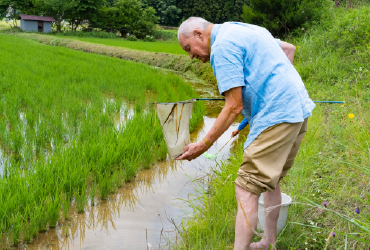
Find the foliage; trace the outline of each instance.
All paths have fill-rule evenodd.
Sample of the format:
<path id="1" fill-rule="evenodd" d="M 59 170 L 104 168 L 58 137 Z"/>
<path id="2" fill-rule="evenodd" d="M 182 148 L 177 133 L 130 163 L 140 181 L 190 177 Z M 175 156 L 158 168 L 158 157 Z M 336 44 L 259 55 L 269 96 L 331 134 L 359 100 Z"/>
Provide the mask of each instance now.
<path id="1" fill-rule="evenodd" d="M 77 0 L 36 0 L 36 7 L 39 11 L 39 14 L 41 14 L 44 16 L 48 16 L 53 17 L 56 21 L 55 20 L 55 25 L 57 29 L 57 31 L 61 31 L 62 25 L 63 20 L 68 19 L 70 19 L 69 15 L 73 12 L 75 8 L 77 8 L 81 1 Z"/>
<path id="2" fill-rule="evenodd" d="M 0 1 L 0 21 L 4 18 L 5 18 L 7 13 L 8 7 L 7 5 L 3 4 L 2 5 L 2 1 Z"/>
<path id="3" fill-rule="evenodd" d="M 70 31 L 66 31 L 62 32 L 53 32 L 52 35 L 60 36 L 75 37 L 83 37 L 102 38 L 107 38 L 114 39 L 118 38 L 116 34 L 102 31 L 90 31 L 92 32 L 78 31 L 74 32 Z"/>
<path id="4" fill-rule="evenodd" d="M 35 3 L 34 0 L 0 0 L 0 13 L 5 11 L 6 13 L 9 8 L 9 18 L 13 20 L 13 26 L 16 27 L 17 25 L 17 21 L 19 17 L 19 14 L 31 14 L 31 15 L 36 13 Z"/>
<path id="5" fill-rule="evenodd" d="M 11 7 L 12 11 L 11 13 L 11 17 L 13 20 L 17 20 L 20 13 L 25 14 L 33 15 L 37 15 L 52 16 L 56 21 L 57 30 L 60 31 L 61 27 L 61 22 L 66 19 L 71 25 L 72 31 L 76 31 L 77 29 L 84 21 L 89 20 L 96 16 L 100 8 L 106 0 L 70 0 L 72 1 L 64 0 L 0 0 L 0 11 L 6 8 Z"/>
<path id="6" fill-rule="evenodd" d="M 94 19 L 93 24 L 99 27 L 106 28 L 111 28 L 120 32 L 121 36 L 125 37 L 127 33 L 132 34 L 141 39 L 148 35 L 152 34 L 155 29 L 155 23 L 157 22 L 157 18 L 155 16 L 155 11 L 152 7 L 144 8 L 141 2 L 137 0 L 121 0 L 111 7 L 103 6 L 98 17 Z"/>
<path id="7" fill-rule="evenodd" d="M 130 41 L 137 41 L 138 40 L 135 35 L 129 35 L 128 37 L 127 35 L 127 40 Z"/>
<path id="8" fill-rule="evenodd" d="M 250 0 L 248 5 L 243 6 L 243 13 L 241 17 L 243 18 L 244 22 L 259 25 L 267 29 L 275 36 L 281 36 L 290 32 L 298 28 L 302 28 L 306 22 L 316 20 L 320 17 L 322 11 L 328 2 L 327 0 L 319 0 L 317 1 L 305 0 Z"/>
<path id="9" fill-rule="evenodd" d="M 177 34 L 175 34 L 175 33 L 164 30 L 156 30 L 153 35 L 156 39 L 166 40 L 175 41 L 177 44 L 178 42 L 177 38 Z"/>
<path id="10" fill-rule="evenodd" d="M 144 5 L 152 7 L 156 10 L 156 14 L 159 18 L 159 23 L 163 25 L 172 26 L 178 26 L 180 21 L 182 17 L 182 13 L 181 9 L 176 6 L 176 0 L 143 0 Z"/>
<path id="11" fill-rule="evenodd" d="M 104 199 L 122 185 L 122 179 L 129 181 L 140 168 L 148 168 L 157 161 L 166 158 L 165 145 L 160 125 L 155 119 L 153 106 L 147 106 L 146 102 L 162 102 L 186 100 L 197 96 L 194 90 L 175 74 L 166 74 L 149 66 L 94 54 L 81 52 L 55 46 L 44 46 L 31 41 L 7 35 L 0 34 L 0 50 L 3 54 L 0 58 L 0 86 L 2 93 L 0 104 L 0 135 L 3 160 L 0 170 L 0 227 L 3 237 L 11 239 L 18 245 L 21 235 L 27 238 L 56 225 L 63 204 L 64 217 L 68 217 L 68 207 L 77 205 L 79 211 L 83 212 L 87 200 L 95 195 L 87 192 L 95 191 Z M 202 120 L 204 109 L 202 103 L 196 103 L 191 121 L 191 131 Z"/>
<path id="12" fill-rule="evenodd" d="M 105 0 L 75 0 L 79 2 L 77 3 L 75 8 L 70 9 L 70 11 L 68 11 L 68 20 L 71 25 L 72 29 L 72 31 L 76 31 L 79 25 L 80 25 L 86 20 L 90 20 L 96 17 L 98 13 L 100 8 L 103 4 Z"/>
<path id="13" fill-rule="evenodd" d="M 228 21 L 242 21 L 243 19 L 241 18 L 243 6 L 249 3 L 249 0 L 236 0 L 212 1 L 212 2 L 205 0 L 181 0 L 178 2 L 178 6 L 182 11 L 182 20 L 192 16 L 198 16 L 204 18 L 209 21 L 215 23 L 222 23 Z"/>
<path id="14" fill-rule="evenodd" d="M 367 249 L 370 243 L 370 204 L 369 200 L 370 168 L 370 89 L 370 63 L 369 59 L 370 43 L 370 33 L 367 26 L 370 21 L 370 6 L 355 9 L 339 8 L 330 8 L 322 18 L 320 25 L 310 27 L 304 34 L 287 41 L 297 46 L 296 56 L 294 64 L 302 78 L 312 100 L 337 100 L 346 101 L 346 105 L 317 105 L 308 121 L 308 130 L 303 140 L 293 167 L 282 182 L 282 191 L 292 197 L 293 202 L 310 203 L 308 204 L 293 203 L 290 207 L 287 226 L 277 238 L 277 249 L 323 249 L 332 230 L 337 234 L 330 238 L 327 249 L 351 249 Z M 177 249 L 231 249 L 234 241 L 234 229 L 237 204 L 235 200 L 234 182 L 242 159 L 243 148 L 239 148 L 230 162 L 224 161 L 214 171 L 214 176 L 208 184 L 200 185 L 198 199 L 191 198 L 189 202 L 193 209 L 193 218 L 183 224 L 182 233 L 183 242 Z M 326 208 L 321 205 L 326 200 Z M 356 208 L 360 208 L 361 213 L 356 212 Z"/>
<path id="15" fill-rule="evenodd" d="M 156 41 L 154 37 L 152 36 L 147 35 L 143 40 L 143 41 L 148 42 L 155 42 Z"/>

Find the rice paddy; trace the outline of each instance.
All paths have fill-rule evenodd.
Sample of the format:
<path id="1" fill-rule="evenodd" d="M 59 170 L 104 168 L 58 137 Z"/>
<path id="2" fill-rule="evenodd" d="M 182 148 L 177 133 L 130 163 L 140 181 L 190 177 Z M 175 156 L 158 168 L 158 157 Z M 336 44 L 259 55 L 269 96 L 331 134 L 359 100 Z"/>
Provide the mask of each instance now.
<path id="1" fill-rule="evenodd" d="M 60 36 L 56 37 L 72 39 L 86 42 L 105 45 L 111 46 L 122 47 L 130 49 L 146 51 L 151 52 L 168 53 L 173 54 L 187 55 L 187 53 L 182 49 L 177 40 L 174 42 L 168 42 L 158 41 L 154 42 L 134 41 L 129 41 L 124 39 L 118 38 L 114 39 L 104 38 L 70 37 Z"/>
<path id="2" fill-rule="evenodd" d="M 137 171 L 165 158 L 167 151 L 159 123 L 155 117 L 153 107 L 146 104 L 153 101 L 162 102 L 186 100 L 197 96 L 194 90 L 176 75 L 168 74 L 145 65 L 59 47 L 46 46 L 35 42 L 6 35 L 0 35 L 0 50 L 2 54 L 0 61 L 0 84 L 2 91 L 0 103 L 0 137 L 2 152 L 2 159 L 0 185 L 0 234 L 3 243 L 8 246 L 30 241 L 39 233 L 55 227 L 61 218 L 68 219 L 71 203 L 76 205 L 78 213 L 83 213 L 87 205 L 94 205 L 96 199 L 106 199 L 119 187 L 136 175 Z M 197 103 L 194 107 L 189 129 L 194 130 L 196 126 L 203 118 L 204 107 L 202 103 Z M 121 123 L 117 125 L 117 115 Z"/>

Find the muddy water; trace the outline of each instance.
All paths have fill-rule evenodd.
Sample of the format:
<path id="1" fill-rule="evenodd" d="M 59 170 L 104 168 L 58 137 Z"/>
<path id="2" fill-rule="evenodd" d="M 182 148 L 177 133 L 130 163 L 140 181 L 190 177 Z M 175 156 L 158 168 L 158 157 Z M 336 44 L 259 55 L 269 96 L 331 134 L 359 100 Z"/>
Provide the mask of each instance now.
<path id="1" fill-rule="evenodd" d="M 188 218 L 192 212 L 187 203 L 181 200 L 191 198 L 195 194 L 193 180 L 199 178 L 207 178 L 206 173 L 211 171 L 216 164 L 202 156 L 190 162 L 166 160 L 155 165 L 150 169 L 140 171 L 134 179 L 121 188 L 106 201 L 101 201 L 95 206 L 88 205 L 84 214 L 77 214 L 72 208 L 70 221 L 60 219 L 57 228 L 41 234 L 28 245 L 26 249 L 169 249 L 168 240 L 176 241 L 177 234 L 174 224 L 179 225 L 184 218 Z M 201 140 L 215 122 L 214 114 L 204 117 L 204 121 L 200 128 L 191 135 L 193 142 Z M 237 128 L 237 124 L 233 124 L 219 139 L 208 152 L 215 153 L 230 139 L 231 132 Z M 237 142 L 237 138 L 231 141 L 218 155 L 218 160 L 227 160 L 231 147 Z M 221 108 L 216 105 L 210 110 L 214 112 Z"/>

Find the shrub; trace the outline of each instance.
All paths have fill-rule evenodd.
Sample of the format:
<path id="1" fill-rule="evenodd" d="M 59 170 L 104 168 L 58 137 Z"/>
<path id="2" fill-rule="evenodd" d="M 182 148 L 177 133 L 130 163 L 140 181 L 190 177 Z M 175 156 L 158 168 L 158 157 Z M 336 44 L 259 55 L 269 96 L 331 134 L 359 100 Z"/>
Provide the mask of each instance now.
<path id="1" fill-rule="evenodd" d="M 154 37 L 152 36 L 147 35 L 143 40 L 143 41 L 148 42 L 155 42 L 156 41 Z"/>
<path id="2" fill-rule="evenodd" d="M 175 33 L 164 30 L 159 30 L 155 31 L 153 35 L 155 37 L 153 38 L 164 40 L 177 40 L 177 35 Z"/>
<path id="3" fill-rule="evenodd" d="M 322 12 L 330 1 L 326 0 L 318 0 L 314 1 L 308 0 L 250 0 L 250 4 L 243 7 L 243 12 L 242 17 L 244 22 L 259 25 L 267 29 L 275 36 L 282 36 L 287 34 L 298 28 L 301 28 L 305 23 L 319 18 Z"/>
<path id="4" fill-rule="evenodd" d="M 96 19 L 92 20 L 91 24 L 97 27 L 103 27 L 113 29 L 119 31 L 123 37 L 128 33 L 135 35 L 137 38 L 142 39 L 147 35 L 153 34 L 155 30 L 155 24 L 158 19 L 155 15 L 155 11 L 152 7 L 144 8 L 142 3 L 137 0 L 119 0 L 114 6 L 108 7 L 105 6 L 100 10 L 99 15 Z"/>
<path id="5" fill-rule="evenodd" d="M 77 32 L 69 31 L 66 31 L 62 32 L 55 32 L 51 33 L 60 36 L 69 36 L 80 37 L 84 37 L 103 38 L 117 38 L 117 36 L 115 33 L 111 33 L 103 31 L 93 31 L 89 32 L 85 31 L 75 31 Z"/>
<path id="6" fill-rule="evenodd" d="M 127 35 L 127 40 L 132 41 L 137 41 L 138 40 L 135 35 L 129 35 L 128 37 Z"/>

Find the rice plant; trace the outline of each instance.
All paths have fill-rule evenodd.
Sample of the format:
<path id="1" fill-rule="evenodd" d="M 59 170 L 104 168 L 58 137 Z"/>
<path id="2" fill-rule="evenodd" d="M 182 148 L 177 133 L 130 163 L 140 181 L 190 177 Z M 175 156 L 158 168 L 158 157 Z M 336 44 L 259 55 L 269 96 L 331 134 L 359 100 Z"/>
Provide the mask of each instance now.
<path id="1" fill-rule="evenodd" d="M 0 213 L 2 232 L 18 242 L 23 235 L 25 241 L 36 236 L 37 232 L 45 232 L 48 228 L 55 227 L 60 216 L 68 220 L 72 201 L 76 201 L 79 212 L 83 210 L 89 198 L 93 205 L 96 198 L 105 199 L 126 181 L 130 180 L 140 169 L 149 167 L 157 161 L 165 158 L 166 150 L 159 122 L 155 123 L 153 106 L 146 103 L 186 100 L 197 96 L 193 89 L 176 75 L 168 74 L 145 65 L 102 56 L 75 51 L 60 47 L 44 46 L 30 41 L 1 34 L 0 39 L 0 86 L 2 93 L 0 100 L 0 137 L 4 161 L 4 165 L 0 179 Z M 191 121 L 191 129 L 195 129 L 204 112 L 204 105 L 200 103 L 194 106 L 194 115 Z M 124 122 L 117 128 L 115 118 L 123 106 L 132 108 L 133 115 L 128 111 Z M 13 219 L 22 226 L 24 232 L 18 237 L 18 229 L 12 226 Z"/>
<path id="2" fill-rule="evenodd" d="M 77 208 L 77 212 L 79 213 L 83 213 L 87 200 L 88 196 L 87 198 L 86 186 L 84 185 L 82 186 L 77 188 L 76 193 L 75 191 L 75 196 Z"/>

